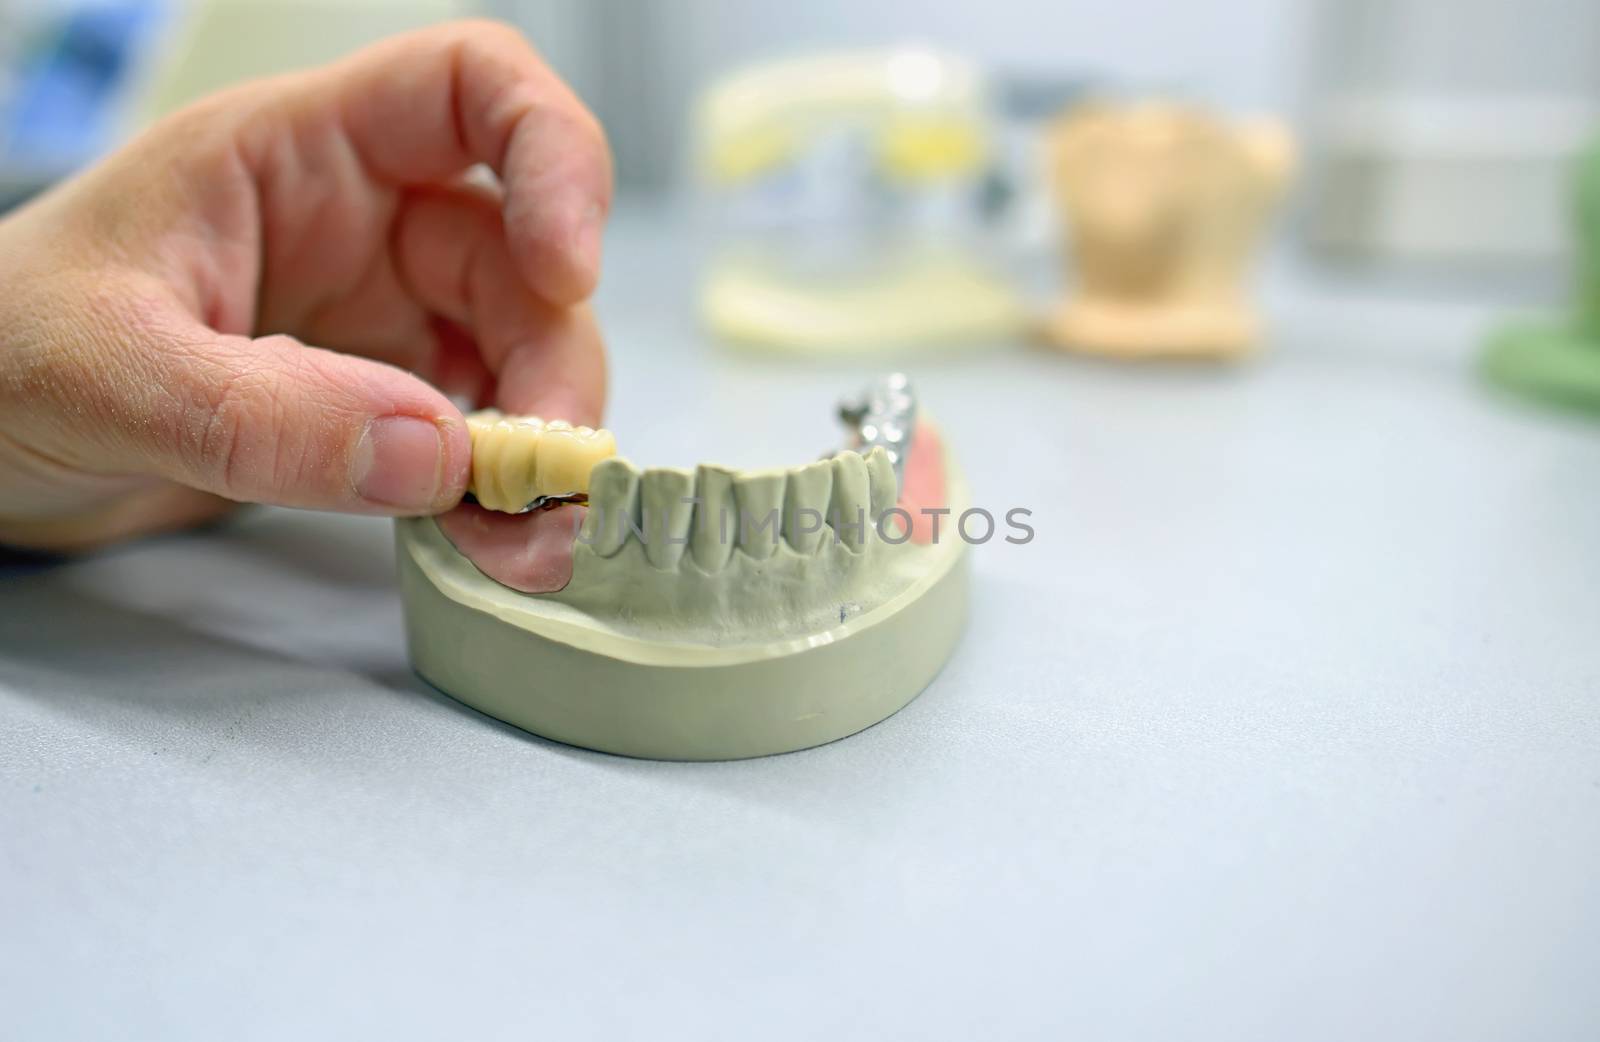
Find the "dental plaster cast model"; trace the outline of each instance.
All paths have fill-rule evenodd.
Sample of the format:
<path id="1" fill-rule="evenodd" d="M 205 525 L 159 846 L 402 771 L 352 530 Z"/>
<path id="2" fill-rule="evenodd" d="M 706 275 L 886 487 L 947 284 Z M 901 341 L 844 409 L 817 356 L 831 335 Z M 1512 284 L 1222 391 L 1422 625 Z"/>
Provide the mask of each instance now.
<path id="1" fill-rule="evenodd" d="M 1563 321 L 1545 321 L 1508 326 L 1492 338 L 1485 356 L 1485 369 L 1490 378 L 1512 389 L 1549 401 L 1600 412 L 1600 139 L 1596 139 L 1582 154 L 1575 169 L 1575 211 L 1579 268 L 1577 302 L 1572 314 Z"/>
<path id="2" fill-rule="evenodd" d="M 1230 126 L 1201 111 L 1176 105 L 1149 103 L 1130 106 L 1086 105 L 1068 112 L 1051 131 L 1056 199 L 1067 230 L 1077 286 L 1045 326 L 1046 335 L 1062 348 L 1123 358 L 1179 357 L 1233 358 L 1251 351 L 1258 338 L 1258 320 L 1241 285 L 1263 222 L 1286 186 L 1293 163 L 1293 143 L 1284 128 L 1272 123 Z"/>
<path id="3" fill-rule="evenodd" d="M 549 440 L 552 424 L 482 414 L 469 418 L 474 444 L 473 489 L 482 507 L 397 522 L 398 558 L 409 648 L 417 672 L 436 686 L 485 713 L 561 742 L 640 757 L 692 760 L 742 758 L 805 748 L 852 734 L 891 715 L 922 691 L 950 655 L 964 622 L 967 598 L 965 546 L 954 525 L 967 503 L 963 482 L 903 379 L 893 376 L 840 409 L 854 431 L 853 447 L 799 467 L 748 472 L 717 466 L 639 469 L 610 452 L 608 431 Z M 942 532 L 922 510 L 948 507 Z"/>
<path id="4" fill-rule="evenodd" d="M 721 241 L 703 283 L 701 312 L 712 331 L 740 346 L 819 354 L 954 342 L 980 342 L 1018 330 L 1025 317 L 1017 294 L 981 260 L 981 182 L 989 154 L 985 88 L 974 64 L 920 47 L 888 50 L 818 54 L 765 63 L 723 78 L 704 94 L 698 105 L 699 167 L 721 223 Z"/>

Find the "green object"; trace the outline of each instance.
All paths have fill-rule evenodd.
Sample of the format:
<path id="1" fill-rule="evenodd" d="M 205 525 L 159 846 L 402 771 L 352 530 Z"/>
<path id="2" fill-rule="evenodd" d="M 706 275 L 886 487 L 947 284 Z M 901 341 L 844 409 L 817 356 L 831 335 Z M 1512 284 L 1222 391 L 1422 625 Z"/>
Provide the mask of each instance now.
<path id="1" fill-rule="evenodd" d="M 1564 321 L 1527 322 L 1506 326 L 1491 338 L 1483 361 L 1489 378 L 1511 389 L 1547 401 L 1600 413 L 1600 139 L 1596 139 L 1579 157 L 1574 184 L 1578 243 L 1577 301 L 1571 316 Z"/>
<path id="2" fill-rule="evenodd" d="M 697 508 L 764 494 L 775 509 L 782 499 L 873 503 L 874 520 L 896 501 L 893 469 L 881 446 L 864 458 L 852 450 L 788 471 L 739 472 L 708 466 L 694 472 L 658 468 L 639 473 L 625 459 L 609 459 L 594 468 L 584 538 L 573 547 L 573 580 L 553 594 L 520 594 L 484 576 L 450 543 L 430 517 L 396 521 L 401 596 L 412 664 L 428 682 L 466 704 L 515 726 L 564 743 L 636 757 L 675 760 L 737 759 L 804 749 L 845 737 L 887 718 L 922 692 L 954 650 L 967 615 L 968 577 L 965 542 L 953 531 L 931 545 L 891 541 L 870 525 L 854 542 L 817 535 L 815 546 L 786 531 L 759 560 L 749 552 L 759 540 L 730 549 L 708 568 L 704 562 L 722 544 L 683 511 L 685 537 L 673 538 L 671 519 L 604 543 L 608 516 L 658 516 L 693 490 Z M 943 469 L 951 518 L 959 518 L 968 504 L 965 482 L 948 455 Z M 876 481 L 868 471 L 876 462 L 888 471 Z"/>

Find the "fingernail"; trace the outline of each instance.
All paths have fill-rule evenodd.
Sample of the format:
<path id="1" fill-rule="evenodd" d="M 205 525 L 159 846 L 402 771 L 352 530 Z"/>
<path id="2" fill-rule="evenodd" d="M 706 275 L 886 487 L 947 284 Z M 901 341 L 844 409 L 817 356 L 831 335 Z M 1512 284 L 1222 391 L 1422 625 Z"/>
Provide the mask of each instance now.
<path id="1" fill-rule="evenodd" d="M 443 444 L 438 426 L 427 419 L 402 416 L 376 418 L 369 422 L 355 450 L 351 465 L 352 483 L 358 495 L 376 505 L 407 510 L 426 511 L 434 506 L 439 492 Z"/>

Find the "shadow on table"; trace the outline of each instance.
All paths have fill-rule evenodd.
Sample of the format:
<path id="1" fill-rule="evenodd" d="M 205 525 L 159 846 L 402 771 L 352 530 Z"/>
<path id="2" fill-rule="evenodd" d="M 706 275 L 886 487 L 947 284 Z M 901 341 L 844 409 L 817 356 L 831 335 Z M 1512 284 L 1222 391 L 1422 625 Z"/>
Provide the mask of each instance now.
<path id="1" fill-rule="evenodd" d="M 457 701 L 416 676 L 405 663 L 394 600 L 389 548 L 372 540 L 373 527 L 279 513 L 212 532 L 124 550 L 104 574 L 87 561 L 31 570 L 0 583 L 0 689 L 78 721 L 85 733 L 131 736 L 153 745 L 220 748 L 223 743 L 248 744 L 286 758 L 321 756 L 305 742 L 308 731 L 353 713 L 383 714 L 382 701 L 402 700 L 404 714 L 447 712 L 461 722 L 547 755 L 580 761 L 596 768 L 788 807 L 818 798 L 844 799 L 910 750 L 941 742 L 937 722 L 960 712 L 959 692 L 968 686 L 978 642 L 969 634 L 957 659 L 927 693 L 901 713 L 859 735 L 817 749 L 759 760 L 704 764 L 645 761 L 574 748 L 524 732 Z M 117 603 L 141 582 L 158 582 L 172 568 L 191 568 L 222 558 L 234 583 L 270 576 L 282 584 L 254 600 L 201 581 L 148 605 Z M 319 626 L 302 618 L 310 606 L 369 614 L 353 626 L 355 644 L 346 647 L 340 633 L 298 653 L 292 638 L 318 634 Z M 370 612 L 396 615 L 393 623 Z"/>
<path id="2" fill-rule="evenodd" d="M 225 534 L 228 551 L 269 567 L 286 570 L 316 582 L 368 589 L 393 589 L 396 581 L 391 524 L 369 518 L 351 518 L 302 511 L 278 510 L 269 514 L 245 515 L 241 523 L 231 526 Z"/>
<path id="3" fill-rule="evenodd" d="M 11 694 L 76 718 L 89 732 L 137 735 L 156 745 L 248 740 L 284 753 L 299 747 L 288 729 L 250 726 L 250 721 L 266 711 L 297 702 L 326 702 L 375 683 L 361 674 L 323 666 L 198 629 L 174 619 L 107 602 L 82 591 L 49 582 L 47 575 L 9 585 L 0 601 L 0 684 Z"/>
<path id="4" fill-rule="evenodd" d="M 317 662 L 198 627 L 190 622 L 118 604 L 45 573 L 0 586 L 0 700 L 31 705 L 26 714 L 58 721 L 51 729 L 93 758 L 138 753 L 234 777 L 238 785 L 253 786 L 251 772 L 281 778 L 265 761 L 291 765 L 291 772 L 329 778 L 346 793 L 361 793 L 375 776 L 396 784 L 395 759 L 411 760 L 418 772 L 456 771 L 457 785 L 502 787 L 545 776 L 537 761 L 562 761 L 564 773 L 599 772 L 658 790 L 694 792 L 811 821 L 827 822 L 840 806 L 853 806 L 870 821 L 893 817 L 915 789 L 895 779 L 925 776 L 940 760 L 922 760 L 939 722 L 948 724 L 950 691 L 932 691 L 898 715 L 857 736 L 816 749 L 754 760 L 713 763 L 678 763 L 638 760 L 566 746 L 522 731 L 460 703 L 414 675 L 396 650 L 395 661 L 362 669 Z"/>

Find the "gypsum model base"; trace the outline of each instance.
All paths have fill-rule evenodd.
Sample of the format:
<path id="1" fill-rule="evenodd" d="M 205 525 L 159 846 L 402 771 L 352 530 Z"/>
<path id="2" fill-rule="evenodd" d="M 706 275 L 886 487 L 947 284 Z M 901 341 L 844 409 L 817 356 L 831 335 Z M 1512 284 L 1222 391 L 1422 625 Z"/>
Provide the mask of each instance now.
<path id="1" fill-rule="evenodd" d="M 799 551 L 784 540 L 759 558 L 735 549 L 719 570 L 702 570 L 688 553 L 671 568 L 652 564 L 652 548 L 631 537 L 615 548 L 581 539 L 573 548 L 573 578 L 564 590 L 544 595 L 521 594 L 486 577 L 443 535 L 434 519 L 397 521 L 400 582 L 411 658 L 423 678 L 470 706 L 533 733 L 569 744 L 632 756 L 677 760 L 735 759 L 798 750 L 839 739 L 879 722 L 917 697 L 948 659 L 964 625 L 968 595 L 965 542 L 953 537 L 927 544 L 886 541 L 873 526 L 864 541 L 846 543 L 827 533 L 815 545 Z M 649 482 L 619 480 L 632 465 L 615 459 L 602 465 L 590 511 L 602 506 L 609 489 Z M 948 456 L 939 450 L 945 503 L 958 515 L 967 502 L 965 489 Z M 835 463 L 861 467 L 860 457 L 847 451 Z"/>

